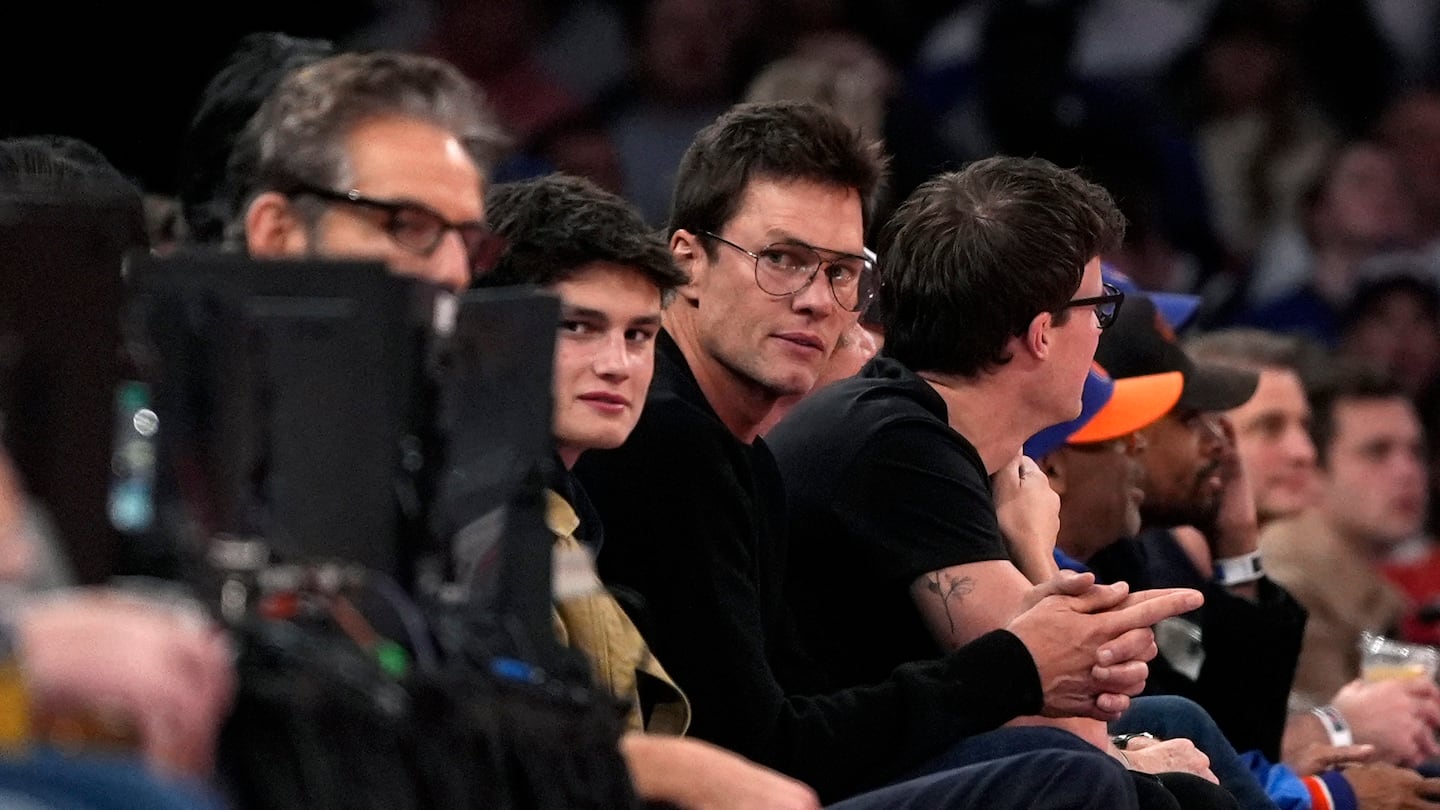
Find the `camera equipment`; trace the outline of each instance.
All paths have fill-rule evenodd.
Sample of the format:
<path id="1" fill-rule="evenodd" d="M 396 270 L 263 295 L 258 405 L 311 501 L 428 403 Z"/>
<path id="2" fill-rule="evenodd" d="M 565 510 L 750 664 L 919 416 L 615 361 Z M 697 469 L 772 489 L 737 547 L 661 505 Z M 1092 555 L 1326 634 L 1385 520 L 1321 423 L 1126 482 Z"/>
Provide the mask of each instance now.
<path id="1" fill-rule="evenodd" d="M 154 527 L 142 536 L 153 568 L 170 567 L 209 596 L 240 642 L 240 694 L 223 738 L 220 762 L 241 807 L 626 807 L 634 798 L 618 752 L 619 713 L 611 697 L 591 682 L 583 658 L 557 644 L 551 624 L 551 536 L 544 524 L 542 493 L 551 459 L 549 388 L 558 301 L 531 288 L 474 291 L 455 300 L 420 281 L 392 276 L 376 263 L 309 260 L 259 262 L 220 254 L 131 257 L 123 322 L 132 389 L 146 392 L 153 422 L 116 419 L 121 432 L 151 433 Z M 453 325 L 440 316 L 454 304 Z M 116 477 L 135 472 L 117 464 Z"/>
<path id="2" fill-rule="evenodd" d="M 125 252 L 145 243 L 143 226 L 125 200 L 103 195 L 30 194 L 0 187 L 0 429 L 0 436 L 30 494 L 43 506 L 65 546 L 76 577 L 85 584 L 100 581 L 111 572 L 116 536 L 106 517 L 112 402 L 117 376 L 114 360 L 118 337 L 117 312 L 123 291 L 118 269 Z"/>

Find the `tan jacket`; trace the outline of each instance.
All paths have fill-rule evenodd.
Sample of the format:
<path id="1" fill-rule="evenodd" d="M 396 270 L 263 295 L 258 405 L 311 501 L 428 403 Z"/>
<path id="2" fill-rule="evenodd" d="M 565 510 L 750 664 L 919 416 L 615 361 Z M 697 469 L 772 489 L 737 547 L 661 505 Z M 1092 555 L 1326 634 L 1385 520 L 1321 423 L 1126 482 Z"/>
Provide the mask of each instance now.
<path id="1" fill-rule="evenodd" d="M 1294 684 L 1295 696 L 1313 706 L 1328 703 L 1339 688 L 1359 675 L 1359 642 L 1362 631 L 1384 634 L 1396 627 L 1407 604 L 1404 596 L 1381 575 L 1377 567 L 1364 555 L 1341 540 L 1314 509 L 1299 516 L 1275 522 L 1265 527 L 1259 539 L 1266 575 L 1289 591 L 1309 612 Z"/>
<path id="2" fill-rule="evenodd" d="M 682 735 L 688 728 L 691 712 L 687 698 L 652 654 L 641 634 L 595 573 L 585 549 L 574 536 L 580 521 L 570 504 L 555 492 L 547 490 L 546 524 L 555 536 L 554 626 L 561 643 L 584 652 L 591 662 L 597 678 L 617 697 L 630 703 L 627 725 L 629 730 Z M 643 716 L 641 695 L 643 690 L 650 708 L 648 723 Z"/>

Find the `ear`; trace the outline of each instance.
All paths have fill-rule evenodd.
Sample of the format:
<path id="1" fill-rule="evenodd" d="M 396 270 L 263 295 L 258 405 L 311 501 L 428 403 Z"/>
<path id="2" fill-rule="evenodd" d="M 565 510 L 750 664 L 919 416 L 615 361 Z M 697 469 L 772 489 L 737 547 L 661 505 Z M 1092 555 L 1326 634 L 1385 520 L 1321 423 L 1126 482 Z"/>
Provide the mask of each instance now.
<path id="1" fill-rule="evenodd" d="M 705 248 L 698 236 L 684 229 L 678 229 L 672 235 L 670 241 L 670 249 L 675 262 L 689 277 L 689 282 L 677 289 L 678 297 L 688 302 L 693 306 L 698 305 L 699 289 L 703 286 L 709 263 Z"/>
<path id="2" fill-rule="evenodd" d="M 1068 485 L 1067 479 L 1069 454 L 1062 446 L 1053 451 L 1038 461 L 1038 466 L 1046 475 L 1051 489 L 1059 496 L 1063 497 Z"/>
<path id="3" fill-rule="evenodd" d="M 304 254 L 308 252 L 309 235 L 287 197 L 277 192 L 270 191 L 258 195 L 251 203 L 246 212 L 245 221 L 245 239 L 248 255 L 259 258 L 275 258 Z"/>
<path id="4" fill-rule="evenodd" d="M 1043 312 L 1036 315 L 1019 338 L 1020 349 L 1038 359 L 1046 359 L 1050 353 L 1052 348 L 1053 313 Z"/>

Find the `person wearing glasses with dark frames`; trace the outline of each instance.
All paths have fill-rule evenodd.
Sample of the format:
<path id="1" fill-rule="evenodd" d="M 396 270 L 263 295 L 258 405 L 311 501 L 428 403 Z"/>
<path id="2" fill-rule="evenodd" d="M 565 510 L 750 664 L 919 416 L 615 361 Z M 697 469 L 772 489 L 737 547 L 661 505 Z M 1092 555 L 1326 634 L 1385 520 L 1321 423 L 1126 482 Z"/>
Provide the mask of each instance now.
<path id="1" fill-rule="evenodd" d="M 808 647 L 840 686 L 870 683 L 901 666 L 965 648 L 1020 616 L 1032 588 L 1057 576 L 1053 552 L 1058 524 L 1058 501 L 1035 462 L 1021 455 L 1023 442 L 1041 429 L 1080 415 L 1082 392 L 1102 332 L 1122 309 L 1125 296 L 1102 281 L 1100 257 L 1122 241 L 1126 222 L 1108 192 L 1077 174 L 1040 159 L 997 157 L 928 180 L 900 205 L 881 235 L 879 318 L 886 348 L 853 378 L 841 380 L 802 400 L 767 434 L 785 483 L 791 533 L 790 565 L 806 574 L 790 578 L 786 592 Z M 1121 753 L 1111 744 L 1106 723 L 1129 705 L 1098 705 L 1085 717 L 1028 717 L 942 753 L 929 766 L 964 764 L 1002 751 L 1071 746 L 1112 755 L 1117 766 L 1151 773 L 1189 771 L 1179 778 L 1210 796 L 1208 762 L 1192 745 L 1181 759 Z M 1133 776 L 1143 805 L 1164 806 L 1171 793 L 1145 772 Z M 1218 805 L 1203 801 L 1193 806 L 1224 806 L 1229 794 L 1216 787 Z"/>
<path id="2" fill-rule="evenodd" d="M 1156 618 L 1198 603 L 1198 594 L 1179 591 L 1113 611 L 1123 593 L 1064 576 L 1033 591 L 1034 607 L 995 633 L 947 655 L 908 664 L 865 684 L 834 684 L 825 666 L 816 666 L 793 628 L 784 582 L 810 573 L 788 563 L 784 486 L 759 428 L 781 397 L 810 391 L 837 342 L 878 287 L 863 236 L 885 165 L 878 151 L 829 111 L 810 102 L 739 104 L 697 135 L 679 168 L 670 220 L 670 253 L 691 278 L 665 312 L 657 340 L 655 377 L 641 419 L 623 446 L 586 452 L 574 467 L 606 530 L 598 560 L 602 579 L 632 594 L 638 626 L 692 702 L 691 733 L 810 784 L 822 800 L 848 807 L 1133 807 L 1135 790 L 1119 765 L 1099 752 L 1045 751 L 968 768 L 916 774 L 927 786 L 903 799 L 871 794 L 947 747 L 1019 715 L 1041 711 L 1084 715 L 1121 701 L 1141 686 L 1135 677 L 1153 644 L 1146 629 Z M 1092 668 L 1103 648 L 1116 664 L 1114 678 L 1095 679 Z"/>
<path id="3" fill-rule="evenodd" d="M 492 267 L 504 245 L 486 224 L 482 190 L 501 141 L 495 120 L 472 83 L 447 62 L 415 54 L 380 51 L 334 55 L 290 73 L 263 103 L 240 138 L 255 158 L 252 192 L 232 230 L 241 230 L 248 253 L 256 257 L 324 256 L 383 260 L 397 274 L 417 277 L 458 293 Z"/>

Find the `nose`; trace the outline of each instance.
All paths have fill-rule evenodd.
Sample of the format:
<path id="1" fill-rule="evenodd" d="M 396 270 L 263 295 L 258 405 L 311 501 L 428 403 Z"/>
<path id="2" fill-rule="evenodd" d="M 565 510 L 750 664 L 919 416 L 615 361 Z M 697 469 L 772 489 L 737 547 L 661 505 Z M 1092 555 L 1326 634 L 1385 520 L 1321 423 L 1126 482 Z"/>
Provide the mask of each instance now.
<path id="1" fill-rule="evenodd" d="M 1211 455 L 1216 455 L 1222 453 L 1228 444 L 1228 439 L 1216 415 L 1211 413 L 1201 413 L 1195 417 L 1199 432 L 1199 438 L 1203 451 Z"/>
<path id="2" fill-rule="evenodd" d="M 592 364 L 592 369 L 597 375 L 610 380 L 622 380 L 630 375 L 632 356 L 627 345 L 624 332 L 619 330 L 614 330 L 601 341 L 595 353 Z"/>
<path id="3" fill-rule="evenodd" d="M 807 286 L 792 295 L 792 308 L 799 311 L 808 311 L 823 316 L 833 312 L 838 306 L 831 288 L 826 266 L 823 262 L 812 276 Z"/>
<path id="4" fill-rule="evenodd" d="M 1428 465 L 1421 451 L 1407 452 L 1402 451 L 1396 454 L 1399 458 L 1400 475 L 1405 483 L 1417 487 L 1422 486 L 1428 479 Z"/>
<path id="5" fill-rule="evenodd" d="M 1288 458 L 1298 465 L 1309 467 L 1314 466 L 1317 460 L 1317 454 L 1312 440 L 1308 432 L 1301 425 L 1292 425 L 1286 432 L 1284 448 Z"/>
<path id="6" fill-rule="evenodd" d="M 471 282 L 470 261 L 466 246 L 458 233 L 452 231 L 446 233 L 440 243 L 427 259 L 429 265 L 426 279 L 440 285 L 453 292 L 459 293 L 468 288 Z"/>

